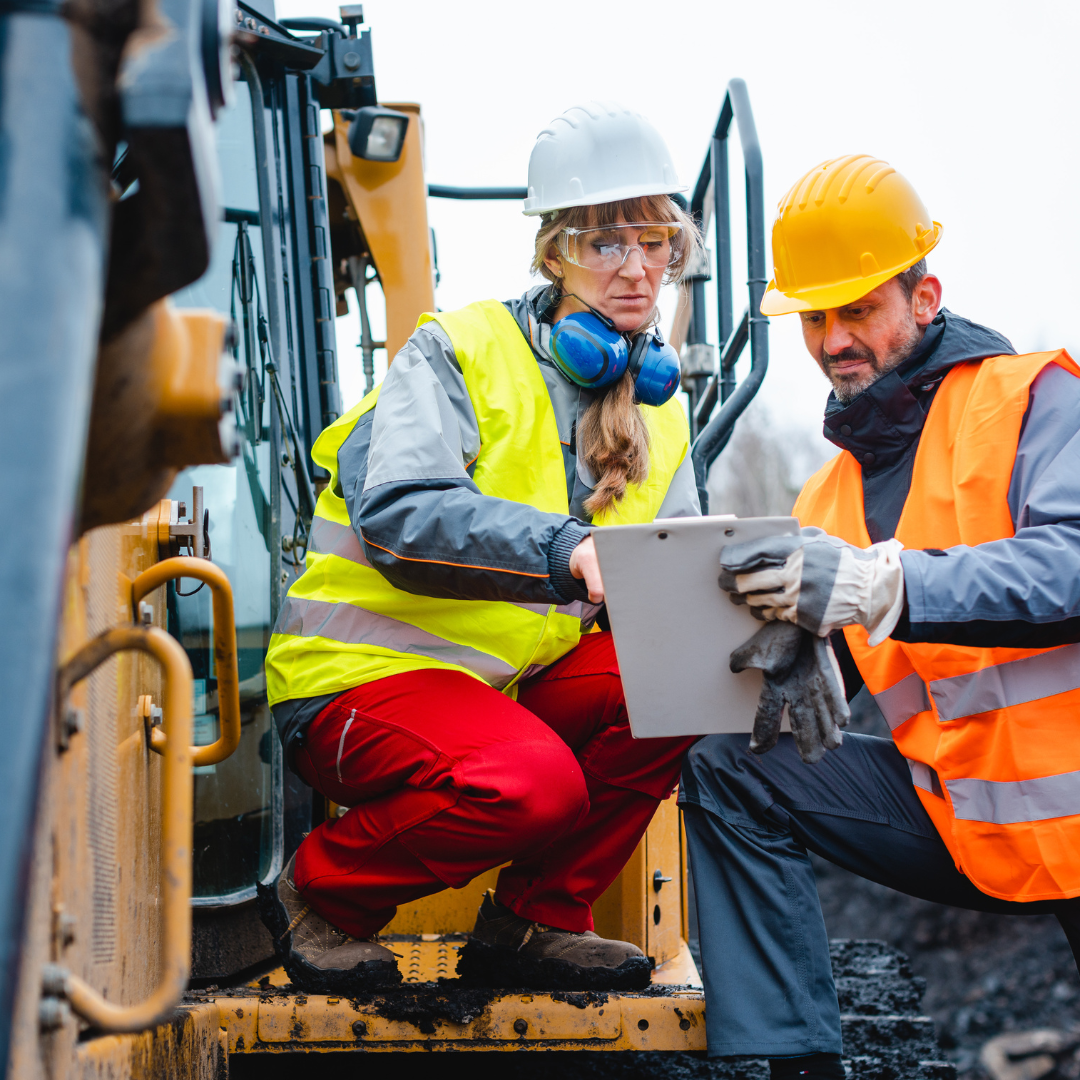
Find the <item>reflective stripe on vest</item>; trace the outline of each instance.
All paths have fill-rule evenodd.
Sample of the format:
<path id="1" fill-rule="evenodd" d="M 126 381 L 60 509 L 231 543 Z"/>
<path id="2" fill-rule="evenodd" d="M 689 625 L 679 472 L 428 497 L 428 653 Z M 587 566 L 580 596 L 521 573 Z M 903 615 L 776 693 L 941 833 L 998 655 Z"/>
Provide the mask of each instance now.
<path id="1" fill-rule="evenodd" d="M 989 666 L 969 673 L 932 681 L 930 690 L 940 722 L 948 722 L 1053 696 L 1080 688 L 1080 645 L 1074 644 L 1027 657 Z"/>
<path id="2" fill-rule="evenodd" d="M 366 556 L 355 532 L 351 525 L 346 525 L 317 516 L 313 518 L 308 550 L 322 554 L 332 554 L 367 567 L 371 565 Z"/>
<path id="3" fill-rule="evenodd" d="M 875 701 L 892 731 L 919 713 L 928 710 L 930 706 L 925 683 L 917 673 L 912 673 L 891 686 L 873 695 Z"/>
<path id="4" fill-rule="evenodd" d="M 961 871 L 983 892 L 1003 899 L 1029 901 L 1080 896 L 1080 650 L 1080 644 L 1048 649 L 981 648 L 889 641 L 870 649 L 864 628 L 850 626 L 844 631 L 854 658 L 908 765 L 919 797 Z M 1007 497 L 1031 383 L 1049 362 L 1080 377 L 1080 368 L 1064 351 L 1023 356 L 1005 356 L 957 365 L 946 375 L 930 409 L 916 454 L 910 487 L 895 535 L 908 549 L 974 546 L 1015 535 Z M 808 481 L 793 511 L 804 525 L 815 525 L 858 546 L 870 546 L 864 518 L 861 467 L 845 450 Z"/>
<path id="5" fill-rule="evenodd" d="M 944 782 L 950 796 L 955 817 L 960 820 L 1006 825 L 1080 815 L 1080 771 L 1032 779 L 1007 782 L 968 778 L 954 778 Z M 907 759 L 914 786 L 943 799 L 941 783 L 935 771 L 924 763 Z"/>
<path id="6" fill-rule="evenodd" d="M 516 673 L 515 668 L 491 655 L 426 632 L 415 626 L 347 603 L 295 598 L 287 595 L 275 626 L 275 634 L 302 637 L 317 637 L 354 645 L 372 644 L 384 649 L 426 657 L 448 664 L 468 668 L 498 689 L 507 684 Z"/>
<path id="7" fill-rule="evenodd" d="M 371 565 L 355 532 L 351 525 L 344 525 L 319 517 L 314 517 L 312 525 L 308 551 L 322 554 L 332 554 L 366 567 Z M 579 619 L 582 624 L 591 623 L 603 605 L 577 600 L 567 604 L 559 605 L 554 608 L 556 613 Z M 551 604 L 514 602 L 515 606 L 543 615 L 551 609 Z M 347 638 L 337 638 L 343 641 L 352 640 Z"/>
<path id="8" fill-rule="evenodd" d="M 338 495 L 337 454 L 362 415 L 377 406 L 379 388 L 319 435 L 312 457 L 332 475 L 318 499 L 304 574 L 291 587 L 273 631 L 266 666 L 270 703 L 331 693 L 401 672 L 434 667 L 464 672 L 504 691 L 571 650 L 598 608 L 579 602 L 556 604 L 450 600 L 416 595 L 394 588 L 371 564 L 351 524 L 344 500 Z M 472 480 L 484 494 L 528 504 L 548 513 L 568 514 L 565 467 L 550 397 L 536 361 L 515 320 L 501 303 L 487 300 L 456 312 L 422 316 L 421 323 L 436 318 L 452 341 L 476 416 L 481 445 Z M 594 524 L 652 522 L 688 449 L 688 432 L 682 406 L 674 399 L 658 409 L 641 408 L 650 434 L 649 476 L 641 485 L 630 485 L 623 500 Z"/>
<path id="9" fill-rule="evenodd" d="M 934 680 L 928 688 L 918 673 L 912 673 L 892 686 L 873 695 L 890 728 L 894 729 L 930 707 L 930 698 L 934 702 L 938 722 L 946 723 L 1080 689 L 1080 644 L 1074 644 L 947 678 Z"/>
<path id="10" fill-rule="evenodd" d="M 1006 782 L 967 778 L 950 779 L 945 781 L 957 819 L 991 823 L 1000 825 L 1040 821 L 1080 814 L 1080 770 L 1072 772 L 1032 779 Z"/>

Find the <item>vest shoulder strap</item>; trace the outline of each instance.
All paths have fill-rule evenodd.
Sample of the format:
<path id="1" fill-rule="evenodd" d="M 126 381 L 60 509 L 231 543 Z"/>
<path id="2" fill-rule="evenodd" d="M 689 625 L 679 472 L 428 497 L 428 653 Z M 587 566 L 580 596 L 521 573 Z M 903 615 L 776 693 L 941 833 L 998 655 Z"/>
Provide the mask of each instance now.
<path id="1" fill-rule="evenodd" d="M 803 526 L 815 526 L 858 546 L 869 546 L 871 542 L 866 529 L 862 491 L 861 467 L 849 451 L 843 450 L 813 474 L 804 486 L 792 511 Z"/>
<path id="2" fill-rule="evenodd" d="M 420 325 L 433 320 L 441 324 L 453 345 L 475 411 L 481 444 L 472 474 L 474 482 L 487 495 L 532 505 L 545 512 L 568 514 L 566 478 L 554 409 L 536 358 L 515 319 L 502 302 L 487 299 L 451 312 L 426 313 L 420 317 Z"/>

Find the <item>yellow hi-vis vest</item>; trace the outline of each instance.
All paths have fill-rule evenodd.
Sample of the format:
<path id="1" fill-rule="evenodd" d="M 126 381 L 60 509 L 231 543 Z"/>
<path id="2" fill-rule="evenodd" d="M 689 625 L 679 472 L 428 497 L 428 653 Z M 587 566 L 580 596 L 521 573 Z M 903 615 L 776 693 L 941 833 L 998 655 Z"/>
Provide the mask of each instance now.
<path id="1" fill-rule="evenodd" d="M 455 600 L 420 596 L 397 589 L 370 565 L 350 523 L 345 501 L 338 494 L 338 452 L 361 416 L 376 406 L 378 388 L 319 435 L 312 452 L 315 462 L 330 472 L 330 482 L 317 501 L 305 571 L 289 590 L 276 623 L 265 662 L 269 703 L 335 693 L 395 674 L 431 668 L 465 672 L 506 693 L 525 675 L 557 660 L 577 645 L 581 635 L 581 603 L 567 605 Z M 564 462 L 551 400 L 535 358 L 515 319 L 502 303 L 490 299 L 456 311 L 421 315 L 420 325 L 435 319 L 447 333 L 454 347 L 475 413 L 481 446 L 472 478 L 483 494 L 530 505 L 548 513 L 569 514 Z M 630 486 L 624 498 L 593 525 L 644 523 L 654 520 L 675 473 L 688 451 L 688 428 L 681 404 L 674 398 L 658 408 L 641 407 L 650 435 L 650 469 L 645 483 Z"/>

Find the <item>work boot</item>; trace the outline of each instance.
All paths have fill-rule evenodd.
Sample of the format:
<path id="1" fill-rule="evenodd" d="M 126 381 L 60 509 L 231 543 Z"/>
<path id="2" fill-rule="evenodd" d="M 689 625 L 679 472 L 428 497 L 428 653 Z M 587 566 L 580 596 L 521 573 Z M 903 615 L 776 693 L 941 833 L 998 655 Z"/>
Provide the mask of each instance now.
<path id="1" fill-rule="evenodd" d="M 627 942 L 605 939 L 589 931 L 576 933 L 541 924 L 519 915 L 495 901 L 493 890 L 488 890 L 481 904 L 474 931 L 460 952 L 457 971 L 463 980 L 471 983 L 502 988 L 523 988 L 539 990 L 631 990 L 644 988 L 650 982 L 652 963 L 636 946 Z"/>
<path id="2" fill-rule="evenodd" d="M 351 994 L 399 984 L 403 980 L 393 952 L 372 940 L 359 940 L 338 929 L 314 911 L 297 890 L 293 880 L 294 855 L 273 886 L 258 885 L 258 905 L 261 918 L 273 937 L 275 950 L 292 982 L 303 991 L 326 994 Z"/>

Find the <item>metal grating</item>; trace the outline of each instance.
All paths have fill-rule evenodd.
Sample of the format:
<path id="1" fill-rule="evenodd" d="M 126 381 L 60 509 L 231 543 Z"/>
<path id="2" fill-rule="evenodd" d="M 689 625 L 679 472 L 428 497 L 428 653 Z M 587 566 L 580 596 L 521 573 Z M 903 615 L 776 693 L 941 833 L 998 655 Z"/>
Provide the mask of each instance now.
<path id="1" fill-rule="evenodd" d="M 446 938 L 435 935 L 423 935 L 419 938 L 390 936 L 381 937 L 380 941 L 398 956 L 398 965 L 405 983 L 431 982 L 441 978 L 456 978 L 457 953 L 465 942 L 464 937 Z"/>
<path id="2" fill-rule="evenodd" d="M 101 666 L 88 680 L 88 740 L 89 770 L 87 822 L 92 874 L 92 913 L 90 935 L 91 960 L 94 964 L 107 965 L 115 960 L 117 935 L 116 900 L 118 872 L 116 815 L 118 783 L 115 704 L 116 700 L 117 661 L 115 656 Z M 87 598 L 87 629 L 90 638 L 117 623 L 116 574 L 119 552 L 119 538 L 115 530 L 98 530 L 89 536 L 90 581 Z"/>

